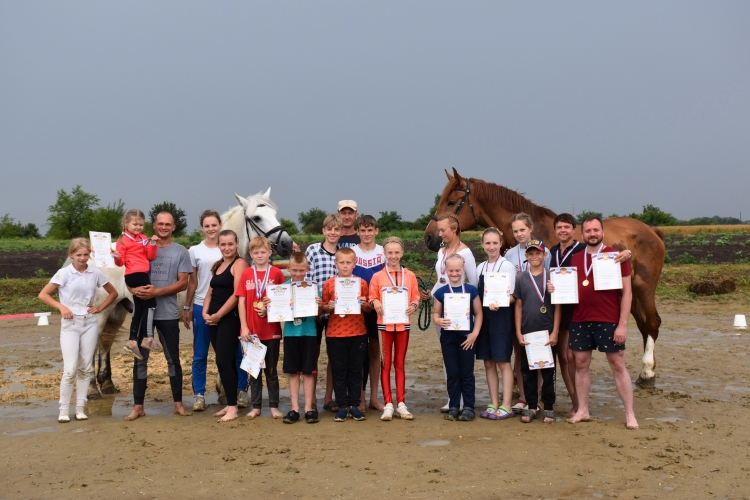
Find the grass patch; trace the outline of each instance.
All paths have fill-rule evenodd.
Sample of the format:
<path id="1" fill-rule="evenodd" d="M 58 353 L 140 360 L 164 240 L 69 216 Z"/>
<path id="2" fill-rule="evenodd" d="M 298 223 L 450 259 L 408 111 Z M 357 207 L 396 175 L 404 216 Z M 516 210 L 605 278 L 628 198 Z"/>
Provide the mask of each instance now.
<path id="1" fill-rule="evenodd" d="M 718 233 L 741 234 L 746 234 L 750 233 L 750 225 L 696 225 L 694 226 L 659 226 L 658 228 L 666 235 L 670 235 L 674 234 L 681 235 L 704 233 Z"/>
<path id="2" fill-rule="evenodd" d="M 743 303 L 750 303 L 750 264 L 717 264 L 713 265 L 697 264 L 687 265 L 664 265 L 656 293 L 657 297 L 661 300 L 692 301 L 712 303 L 733 302 L 739 301 Z M 691 282 L 708 279 L 731 279 L 737 283 L 737 290 L 731 294 L 703 297 L 699 297 L 687 291 L 687 287 Z"/>
<path id="3" fill-rule="evenodd" d="M 49 312 L 58 313 L 58 311 L 47 306 L 36 298 L 39 293 L 45 285 L 49 282 L 49 278 L 34 278 L 30 279 L 0 279 L 0 315 L 29 313 L 36 312 Z M 57 300 L 57 294 L 53 295 Z"/>

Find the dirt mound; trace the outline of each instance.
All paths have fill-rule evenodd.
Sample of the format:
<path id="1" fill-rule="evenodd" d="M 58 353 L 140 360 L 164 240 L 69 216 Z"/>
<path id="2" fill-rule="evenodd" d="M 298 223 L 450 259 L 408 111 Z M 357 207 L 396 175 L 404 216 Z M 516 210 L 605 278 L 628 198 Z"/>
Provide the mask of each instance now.
<path id="1" fill-rule="evenodd" d="M 702 280 L 693 282 L 688 285 L 688 291 L 703 296 L 725 294 L 734 292 L 736 289 L 736 282 L 731 279 L 718 279 L 716 280 Z"/>

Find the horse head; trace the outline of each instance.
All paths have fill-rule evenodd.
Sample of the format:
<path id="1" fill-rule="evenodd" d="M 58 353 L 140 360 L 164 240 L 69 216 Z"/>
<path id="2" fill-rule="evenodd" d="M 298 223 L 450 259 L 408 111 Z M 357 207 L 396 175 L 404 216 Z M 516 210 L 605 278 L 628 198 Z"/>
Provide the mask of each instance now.
<path id="1" fill-rule="evenodd" d="M 475 227 L 479 221 L 477 217 L 479 213 L 476 201 L 472 198 L 471 183 L 470 179 L 461 177 L 454 167 L 452 176 L 445 170 L 448 181 L 445 187 L 435 212 L 432 216 L 424 234 L 424 240 L 427 247 L 434 252 L 440 248 L 442 241 L 438 234 L 437 225 L 438 218 L 446 214 L 455 214 L 458 218 L 461 231 L 469 230 Z"/>
<path id="2" fill-rule="evenodd" d="M 244 220 L 240 222 L 238 235 L 240 239 L 240 254 L 247 259 L 247 244 L 254 236 L 263 236 L 269 239 L 273 251 L 283 258 L 289 257 L 292 253 L 293 243 L 291 237 L 277 219 L 277 208 L 270 198 L 271 187 L 265 193 L 261 193 L 245 198 L 234 193 L 241 208 Z"/>

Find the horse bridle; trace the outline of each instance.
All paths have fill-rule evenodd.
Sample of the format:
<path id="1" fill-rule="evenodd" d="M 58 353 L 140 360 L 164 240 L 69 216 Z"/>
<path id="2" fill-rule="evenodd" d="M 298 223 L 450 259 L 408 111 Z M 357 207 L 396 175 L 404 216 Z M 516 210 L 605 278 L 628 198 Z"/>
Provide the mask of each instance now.
<path id="1" fill-rule="evenodd" d="M 454 213 L 455 216 L 458 216 L 463 207 L 467 201 L 471 210 L 472 215 L 475 221 L 475 224 L 478 224 L 478 220 L 475 214 L 474 208 L 470 198 L 470 179 L 465 177 L 466 183 L 466 188 L 457 187 L 452 189 L 451 191 L 459 191 L 464 193 L 464 196 L 459 203 Z M 431 220 L 438 221 L 438 218 L 436 214 L 431 215 Z"/>
<path id="2" fill-rule="evenodd" d="M 250 230 L 251 226 L 255 233 L 263 236 L 269 240 L 274 253 L 278 253 L 276 249 L 278 244 L 279 244 L 282 236 L 286 231 L 284 226 L 280 225 L 273 228 L 268 231 L 264 231 L 249 217 L 245 214 L 246 230 L 248 241 L 251 241 Z M 270 236 L 277 233 L 275 240 L 275 242 L 271 240 Z"/>

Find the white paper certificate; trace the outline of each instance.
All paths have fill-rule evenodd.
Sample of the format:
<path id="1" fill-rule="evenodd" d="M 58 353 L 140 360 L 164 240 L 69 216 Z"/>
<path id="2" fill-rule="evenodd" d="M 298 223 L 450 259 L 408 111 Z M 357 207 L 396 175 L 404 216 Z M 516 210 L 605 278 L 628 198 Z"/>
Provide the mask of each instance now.
<path id="1" fill-rule="evenodd" d="M 241 341 L 241 345 L 243 357 L 240 368 L 249 374 L 256 379 L 260 371 L 265 365 L 265 360 L 264 360 L 267 349 L 265 345 L 260 342 L 255 336 L 251 342 Z"/>
<path id="2" fill-rule="evenodd" d="M 318 294 L 318 290 L 317 283 L 313 281 L 306 281 L 292 283 L 293 299 L 293 314 L 295 318 L 317 316 L 319 307 L 316 301 Z"/>
<path id="3" fill-rule="evenodd" d="M 381 290 L 381 295 L 383 310 L 383 318 L 384 324 L 409 324 L 410 322 L 405 310 L 409 307 L 408 302 L 408 287 L 383 287 Z"/>
<path id="4" fill-rule="evenodd" d="M 111 234 L 106 232 L 99 232 L 89 231 L 92 248 L 94 261 L 97 267 L 108 268 L 112 268 L 116 267 L 111 251 Z"/>
<path id="5" fill-rule="evenodd" d="M 594 282 L 594 290 L 601 290 L 622 289 L 622 282 L 621 267 L 619 263 L 615 263 L 614 260 L 618 253 L 611 252 L 592 254 Z"/>
<path id="6" fill-rule="evenodd" d="M 533 332 L 523 335 L 525 341 L 530 343 L 525 345 L 529 369 L 534 370 L 545 368 L 550 368 L 555 366 L 553 354 L 550 345 L 545 345 L 549 340 L 549 334 L 547 330 Z"/>
<path id="7" fill-rule="evenodd" d="M 276 323 L 280 322 L 293 321 L 294 317 L 293 312 L 293 304 L 290 284 L 278 284 L 268 286 L 266 290 L 266 295 L 271 301 L 268 307 L 267 313 L 268 323 Z"/>
<path id="8" fill-rule="evenodd" d="M 447 330 L 470 331 L 470 305 L 471 297 L 469 293 L 447 293 L 444 295 L 443 312 L 443 317 L 451 320 L 451 326 L 443 329 Z"/>
<path id="9" fill-rule="evenodd" d="M 510 277 L 509 273 L 491 272 L 484 274 L 484 285 L 483 306 L 488 307 L 491 305 L 496 305 L 499 307 L 509 307 L 510 289 Z"/>
<path id="10" fill-rule="evenodd" d="M 335 304 L 334 313 L 339 315 L 354 314 L 361 314 L 361 306 L 359 302 L 359 296 L 361 291 L 360 278 L 356 277 L 351 277 L 341 278 L 337 277 L 335 280 Z"/>
<path id="11" fill-rule="evenodd" d="M 551 304 L 576 304 L 579 302 L 578 295 L 578 276 L 576 267 L 550 267 L 550 279 L 555 288 L 555 292 L 551 293 Z"/>

